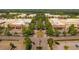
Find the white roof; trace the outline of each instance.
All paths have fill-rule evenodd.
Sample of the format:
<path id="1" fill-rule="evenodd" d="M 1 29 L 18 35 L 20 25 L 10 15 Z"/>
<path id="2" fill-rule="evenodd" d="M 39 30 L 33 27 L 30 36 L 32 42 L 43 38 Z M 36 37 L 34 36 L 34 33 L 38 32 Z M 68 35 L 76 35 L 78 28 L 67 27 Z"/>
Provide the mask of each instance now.
<path id="1" fill-rule="evenodd" d="M 79 19 L 60 19 L 56 18 L 53 18 L 49 19 L 49 20 L 52 25 L 71 25 L 72 24 L 79 25 Z"/>
<path id="2" fill-rule="evenodd" d="M 21 19 L 26 23 L 30 23 L 32 20 L 33 19 Z"/>
<path id="3" fill-rule="evenodd" d="M 50 23 L 53 25 L 65 25 L 65 23 L 61 22 L 59 19 L 55 18 L 54 19 L 50 19 Z"/>
<path id="4" fill-rule="evenodd" d="M 2 23 L 6 21 L 2 19 L 1 20 L 0 18 L 0 23 Z"/>
<path id="5" fill-rule="evenodd" d="M 69 24 L 67 23 L 72 24 L 79 24 L 79 19 L 67 19 L 66 23 Z"/>
<path id="6" fill-rule="evenodd" d="M 35 14 L 32 14 L 28 15 L 28 17 L 33 17 L 37 15 Z"/>
<path id="7" fill-rule="evenodd" d="M 30 23 L 32 19 L 18 19 L 13 23 L 11 24 L 21 25 L 25 25 L 25 23 Z"/>
<path id="8" fill-rule="evenodd" d="M 17 21 L 11 24 L 18 25 L 24 25 L 26 24 L 22 21 Z"/>

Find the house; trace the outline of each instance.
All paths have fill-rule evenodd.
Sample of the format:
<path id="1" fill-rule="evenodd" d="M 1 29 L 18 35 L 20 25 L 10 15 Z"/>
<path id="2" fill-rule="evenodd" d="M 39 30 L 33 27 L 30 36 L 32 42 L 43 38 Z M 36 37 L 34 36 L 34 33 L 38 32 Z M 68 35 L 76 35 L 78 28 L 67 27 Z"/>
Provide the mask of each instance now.
<path id="1" fill-rule="evenodd" d="M 26 16 L 27 15 L 23 13 L 17 16 L 17 17 L 21 18 L 25 18 Z"/>
<path id="2" fill-rule="evenodd" d="M 37 15 L 35 14 L 30 14 L 26 17 L 31 18 L 32 18 Z"/>

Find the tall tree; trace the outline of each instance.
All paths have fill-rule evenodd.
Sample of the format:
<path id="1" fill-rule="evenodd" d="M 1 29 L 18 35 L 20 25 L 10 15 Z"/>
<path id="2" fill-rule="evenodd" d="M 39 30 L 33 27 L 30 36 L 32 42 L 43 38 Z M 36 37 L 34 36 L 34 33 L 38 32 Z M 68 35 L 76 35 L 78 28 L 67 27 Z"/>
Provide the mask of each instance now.
<path id="1" fill-rule="evenodd" d="M 56 41 L 51 38 L 50 37 L 47 41 L 50 48 L 52 50 L 55 45 L 59 45 L 59 42 Z"/>
<path id="2" fill-rule="evenodd" d="M 76 35 L 77 34 L 77 30 L 74 25 L 73 23 L 69 28 L 68 33 L 72 35 Z"/>

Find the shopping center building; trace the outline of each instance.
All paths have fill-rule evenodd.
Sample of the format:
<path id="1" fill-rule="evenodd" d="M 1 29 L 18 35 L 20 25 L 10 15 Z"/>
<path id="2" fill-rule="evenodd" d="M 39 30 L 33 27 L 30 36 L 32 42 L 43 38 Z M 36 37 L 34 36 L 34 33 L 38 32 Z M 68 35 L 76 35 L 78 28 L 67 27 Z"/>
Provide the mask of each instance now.
<path id="1" fill-rule="evenodd" d="M 53 27 L 58 28 L 63 28 L 61 29 L 66 28 L 67 28 L 71 25 L 74 24 L 76 28 L 79 28 L 79 19 L 75 19 L 71 18 L 64 19 L 54 18 L 50 18 L 49 20 Z"/>

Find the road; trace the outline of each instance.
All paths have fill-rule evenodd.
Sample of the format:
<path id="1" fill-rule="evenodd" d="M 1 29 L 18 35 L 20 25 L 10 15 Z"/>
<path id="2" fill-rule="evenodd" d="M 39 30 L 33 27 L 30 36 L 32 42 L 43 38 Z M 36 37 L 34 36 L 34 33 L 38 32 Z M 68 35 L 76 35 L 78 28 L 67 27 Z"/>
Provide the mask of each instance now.
<path id="1" fill-rule="evenodd" d="M 42 48 L 42 50 L 49 50 L 50 49 L 47 43 L 47 39 L 49 38 L 53 38 L 54 40 L 61 41 L 79 41 L 79 36 L 72 36 L 60 37 L 50 37 L 46 36 L 46 35 L 40 38 L 39 38 L 35 35 L 32 37 L 30 37 L 32 42 L 35 42 L 35 45 L 32 46 L 32 50 L 36 50 L 36 47 L 41 46 Z M 24 39 L 24 37 L 14 36 L 0 36 L 0 40 L 7 40 L 5 41 L 9 40 L 14 41 Z M 41 43 L 39 45 L 39 43 L 41 39 Z"/>
<path id="2" fill-rule="evenodd" d="M 41 39 L 41 43 L 40 46 L 44 47 L 41 49 L 45 50 L 49 50 L 50 49 L 47 43 L 47 39 L 50 38 L 50 37 L 45 36 L 41 38 L 39 38 L 35 36 L 32 37 L 30 37 L 33 43 L 34 41 L 35 43 L 35 45 L 33 45 L 32 50 L 36 50 L 36 47 L 39 46 L 39 42 Z M 79 41 L 79 36 L 69 36 L 65 37 L 51 37 L 52 38 L 57 41 Z"/>
<path id="3" fill-rule="evenodd" d="M 32 50 L 36 50 L 36 47 L 41 46 L 42 48 L 42 50 L 49 50 L 50 49 L 47 43 L 47 37 L 44 37 L 40 38 L 33 36 L 35 37 L 31 37 L 32 42 L 35 42 L 35 45 L 33 45 Z M 41 40 L 41 44 L 40 42 Z"/>
<path id="4" fill-rule="evenodd" d="M 0 40 L 10 40 L 14 41 L 22 39 L 24 39 L 24 37 L 18 36 L 0 36 Z"/>

